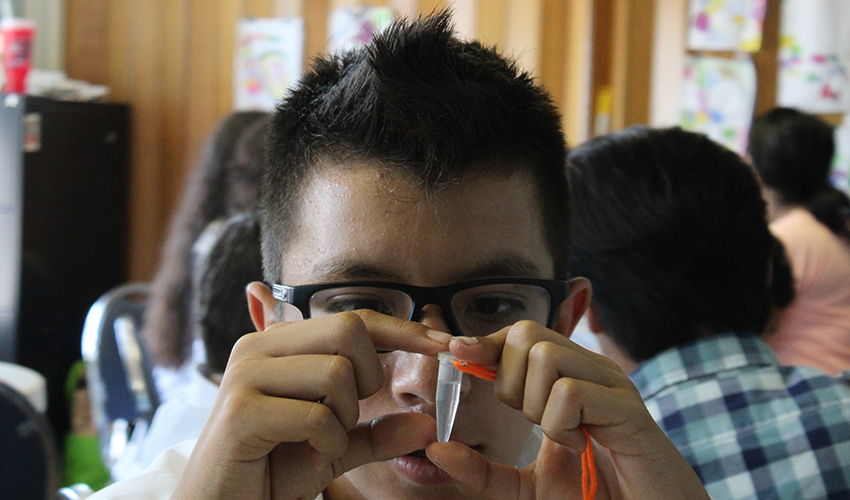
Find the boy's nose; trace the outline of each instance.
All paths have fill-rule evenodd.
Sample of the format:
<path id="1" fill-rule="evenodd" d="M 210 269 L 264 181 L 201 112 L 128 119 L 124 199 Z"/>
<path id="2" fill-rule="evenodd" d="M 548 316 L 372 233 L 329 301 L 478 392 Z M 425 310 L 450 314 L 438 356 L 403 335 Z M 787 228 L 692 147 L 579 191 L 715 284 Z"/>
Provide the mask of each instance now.
<path id="1" fill-rule="evenodd" d="M 451 332 L 444 312 L 442 308 L 436 304 L 427 304 L 422 308 L 417 321 L 426 326 L 432 329 L 457 335 L 460 332 Z"/>
<path id="2" fill-rule="evenodd" d="M 434 408 L 439 364 L 436 356 L 427 356 L 415 353 L 399 352 L 396 360 L 392 377 L 391 386 L 393 397 L 400 405 L 434 415 Z M 434 330 L 449 332 L 448 324 L 445 319 L 442 309 L 438 305 L 430 304 L 424 307 L 419 318 L 419 322 Z M 461 398 L 469 391 L 470 385 L 465 376 L 461 391 Z"/>

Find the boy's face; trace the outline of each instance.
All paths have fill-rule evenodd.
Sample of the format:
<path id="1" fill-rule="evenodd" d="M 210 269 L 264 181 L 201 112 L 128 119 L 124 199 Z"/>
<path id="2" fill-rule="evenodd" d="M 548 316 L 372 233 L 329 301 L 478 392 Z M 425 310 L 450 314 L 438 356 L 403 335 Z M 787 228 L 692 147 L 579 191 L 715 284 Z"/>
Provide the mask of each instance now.
<path id="1" fill-rule="evenodd" d="M 423 194 L 406 174 L 386 171 L 372 165 L 329 166 L 320 170 L 304 187 L 298 228 L 282 260 L 282 284 L 291 285 L 362 280 L 387 281 L 422 286 L 439 286 L 481 278 L 510 277 L 553 278 L 554 265 L 545 243 L 542 219 L 532 187 L 519 177 L 468 177 L 431 198 Z M 452 439 L 467 444 L 494 461 L 514 465 L 532 429 L 521 413 L 496 400 L 492 383 L 474 378 L 464 383 Z M 415 454 L 361 467 L 338 479 L 331 487 L 360 492 L 367 498 L 451 498 L 459 494 L 448 477 L 422 455 Z M 397 351 L 382 355 L 386 382 L 379 392 L 360 402 L 360 420 L 370 420 L 389 413 L 420 412 L 433 416 L 438 364 L 436 358 Z M 434 304 L 425 307 L 419 321 L 434 329 L 449 331 L 441 309 Z"/>

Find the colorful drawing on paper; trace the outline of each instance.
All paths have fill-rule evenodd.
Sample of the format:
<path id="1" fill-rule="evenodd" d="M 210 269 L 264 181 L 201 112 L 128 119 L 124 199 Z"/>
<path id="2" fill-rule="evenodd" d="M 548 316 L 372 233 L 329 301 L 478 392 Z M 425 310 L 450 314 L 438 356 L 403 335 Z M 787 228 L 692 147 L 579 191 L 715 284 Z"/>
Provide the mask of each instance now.
<path id="1" fill-rule="evenodd" d="M 334 10 L 328 20 L 328 52 L 334 52 L 356 48 L 368 44 L 374 35 L 380 32 L 392 23 L 396 16 L 391 7 L 353 6 L 346 6 Z"/>
<path id="2" fill-rule="evenodd" d="M 778 80 L 777 103 L 783 106 L 795 107 L 811 113 L 843 113 L 850 110 L 850 42 L 850 3 L 845 0 L 784 0 L 782 4 L 782 15 L 778 64 Z"/>
<path id="3" fill-rule="evenodd" d="M 688 48 L 694 50 L 703 50 L 757 52 L 761 47 L 763 27 L 767 0 L 690 0 L 689 9 L 689 21 L 687 41 Z"/>
<path id="4" fill-rule="evenodd" d="M 234 65 L 234 110 L 273 110 L 277 102 L 287 90 L 301 75 L 303 60 L 304 34 L 304 23 L 302 18 L 285 18 L 265 19 L 250 18 L 240 20 L 237 27 L 237 34 Z"/>
<path id="5" fill-rule="evenodd" d="M 703 133 L 718 142 L 742 155 L 746 152 L 747 139 L 751 125 L 756 93 L 756 74 L 754 65 L 749 58 L 732 59 L 693 55 L 686 57 L 683 83 L 682 106 L 680 117 L 680 125 L 685 129 Z"/>

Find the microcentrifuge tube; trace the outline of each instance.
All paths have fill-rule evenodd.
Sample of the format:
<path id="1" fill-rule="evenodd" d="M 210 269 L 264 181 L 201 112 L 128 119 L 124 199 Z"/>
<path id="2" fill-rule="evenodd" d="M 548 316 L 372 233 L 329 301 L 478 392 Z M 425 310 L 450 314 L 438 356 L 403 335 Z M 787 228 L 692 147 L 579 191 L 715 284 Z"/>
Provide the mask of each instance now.
<path id="1" fill-rule="evenodd" d="M 437 441 L 442 442 L 448 442 L 451 434 L 460 398 L 462 380 L 463 374 L 453 363 L 457 358 L 447 352 L 440 352 L 438 356 L 439 364 L 436 398 Z"/>

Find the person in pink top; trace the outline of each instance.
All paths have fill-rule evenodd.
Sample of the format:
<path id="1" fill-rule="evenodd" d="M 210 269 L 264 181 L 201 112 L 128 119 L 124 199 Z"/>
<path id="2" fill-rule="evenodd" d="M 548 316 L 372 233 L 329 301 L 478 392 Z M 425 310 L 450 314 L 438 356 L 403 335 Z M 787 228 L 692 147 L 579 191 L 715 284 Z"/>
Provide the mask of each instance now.
<path id="1" fill-rule="evenodd" d="M 753 165 L 762 180 L 769 209 L 770 229 L 784 245 L 793 271 L 796 293 L 795 298 L 779 319 L 775 333 L 767 338 L 782 364 L 814 366 L 830 373 L 850 370 L 850 198 L 829 183 L 829 173 L 835 146 L 832 127 L 818 118 L 790 108 L 777 108 L 755 120 L 750 136 L 749 154 Z"/>

